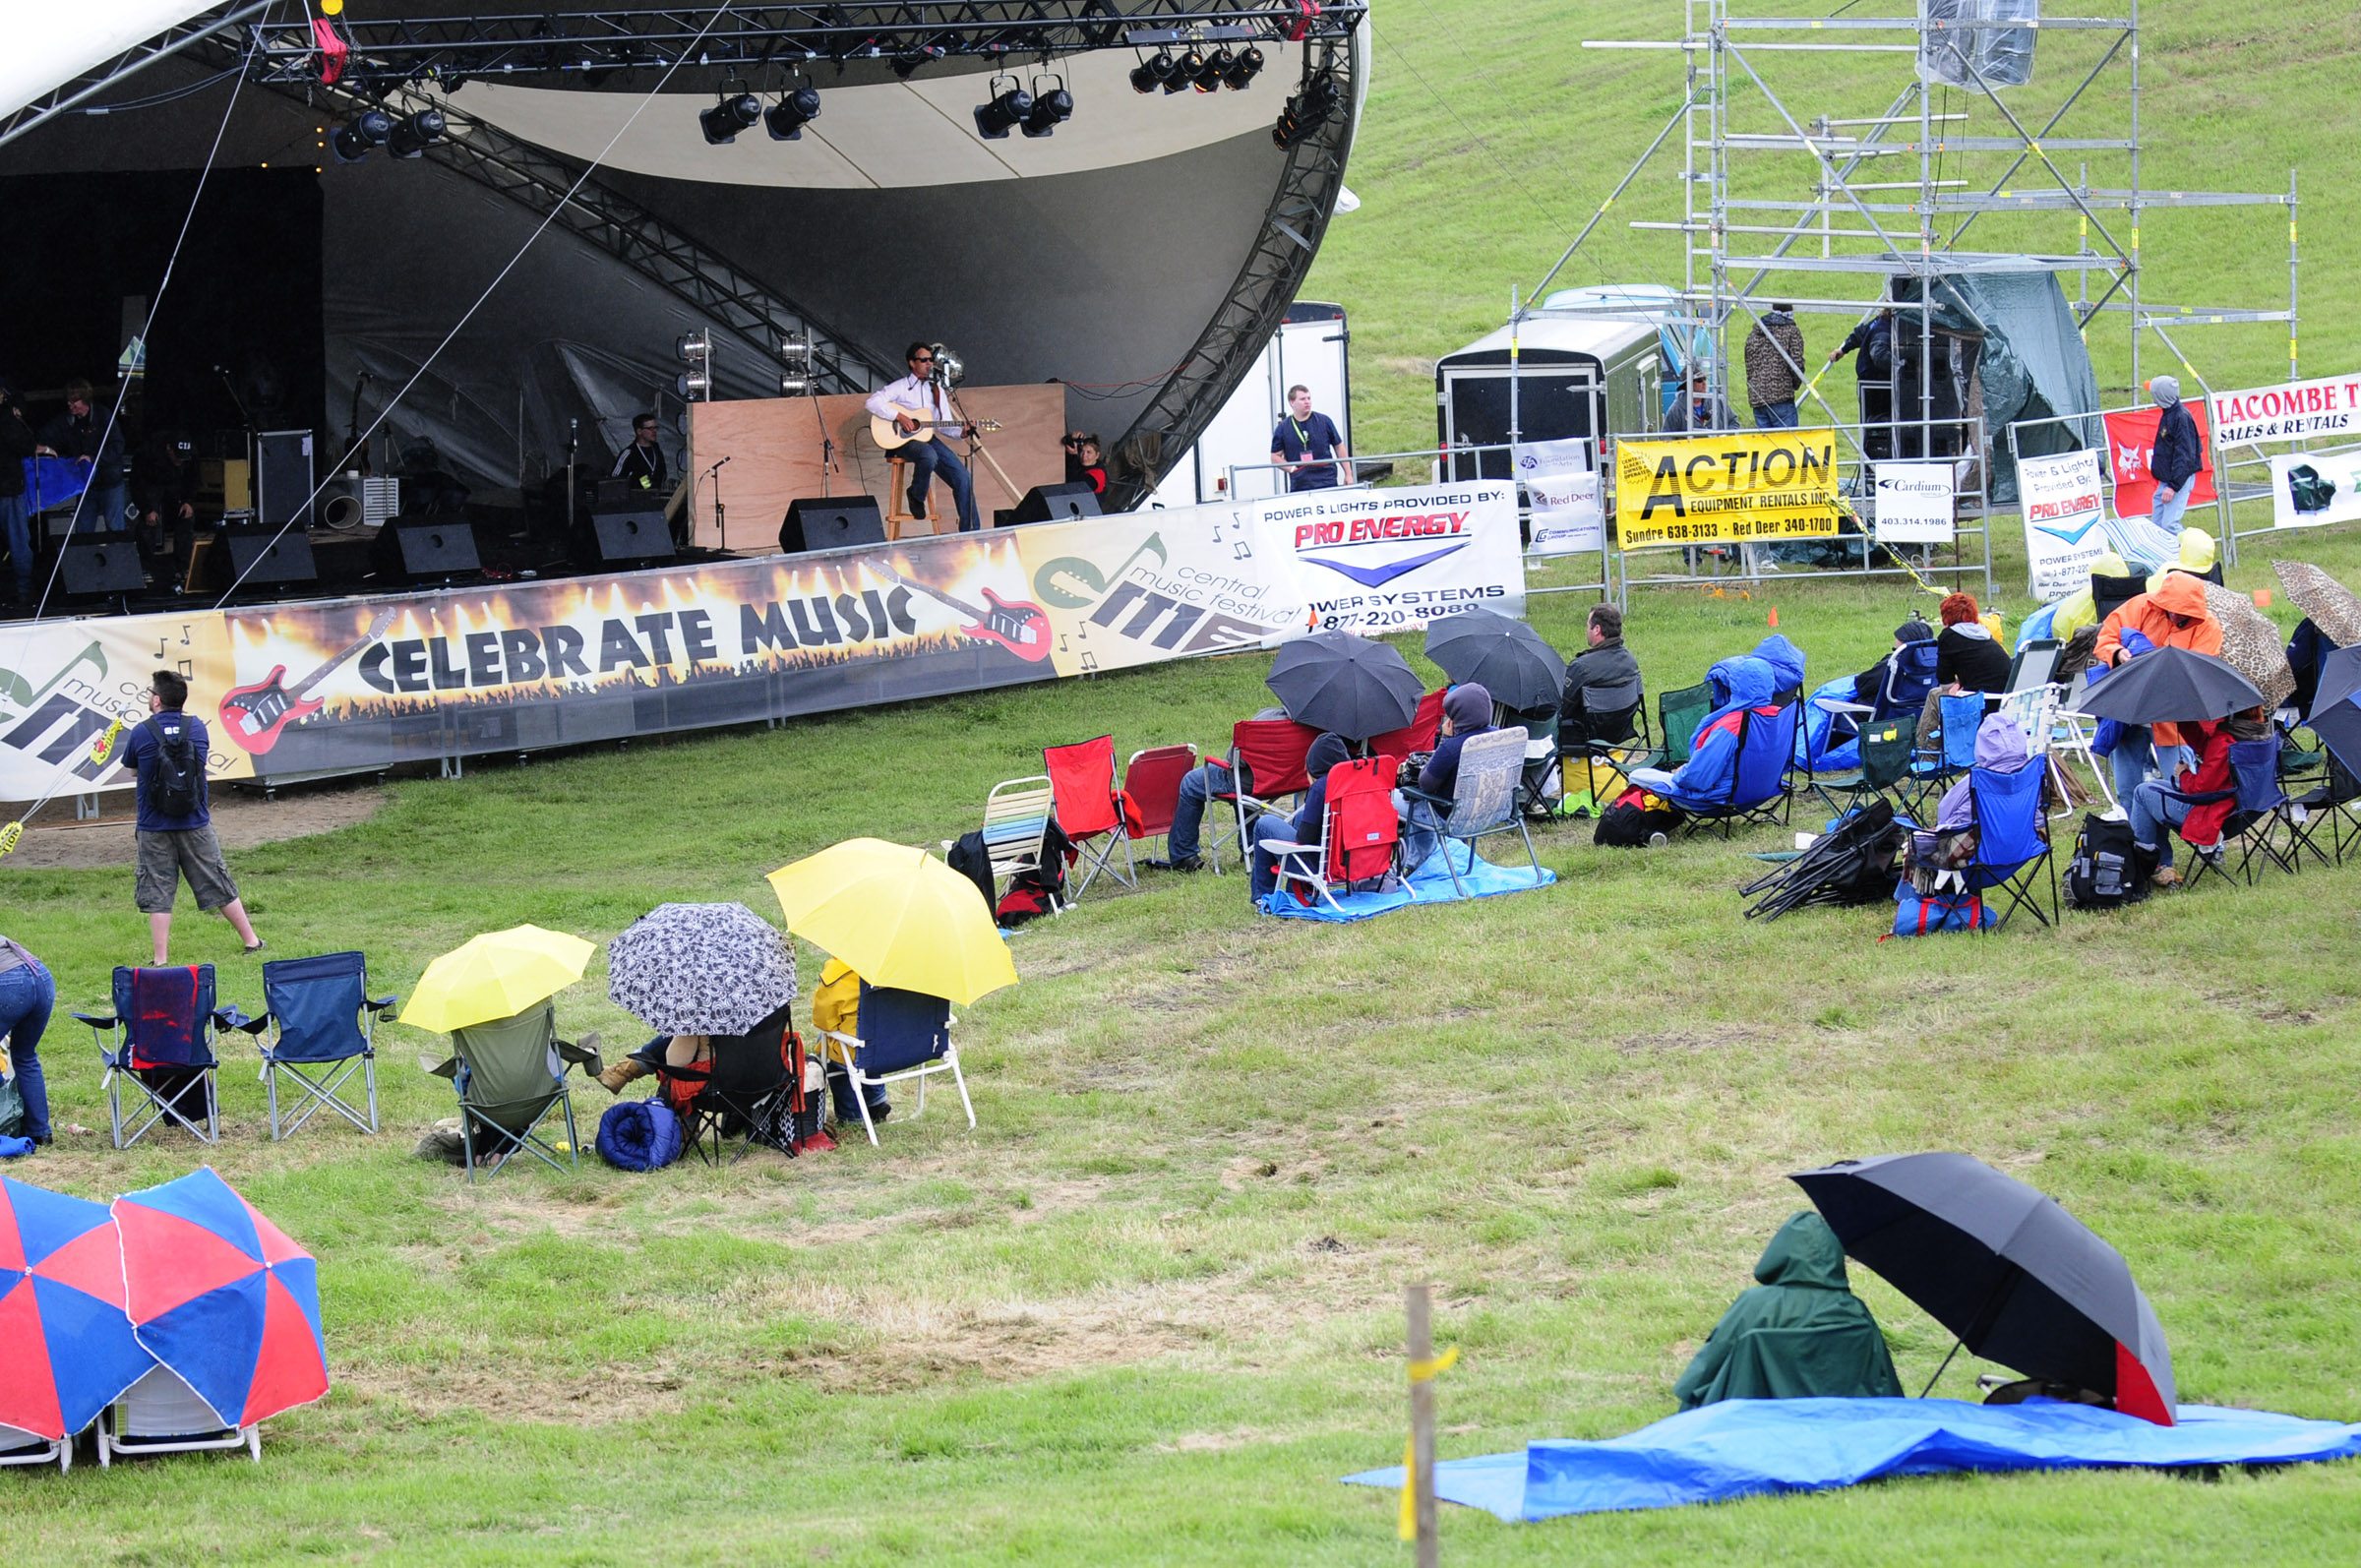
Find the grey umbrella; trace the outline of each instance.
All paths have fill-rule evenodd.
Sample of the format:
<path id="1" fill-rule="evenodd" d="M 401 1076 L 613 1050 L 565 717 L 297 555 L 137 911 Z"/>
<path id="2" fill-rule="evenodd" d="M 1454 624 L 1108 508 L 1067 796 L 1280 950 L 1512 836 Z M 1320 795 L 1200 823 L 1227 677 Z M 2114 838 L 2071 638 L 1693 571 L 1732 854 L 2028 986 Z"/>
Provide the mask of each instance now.
<path id="1" fill-rule="evenodd" d="M 1410 724 L 1424 690 L 1422 682 L 1395 648 L 1343 632 L 1327 631 L 1290 641 L 1279 649 L 1266 683 L 1293 720 L 1357 743 Z"/>
<path id="2" fill-rule="evenodd" d="M 2336 648 L 2325 658 L 2308 725 L 2349 774 L 2361 779 L 2361 646 Z"/>
<path id="3" fill-rule="evenodd" d="M 2081 713 L 2134 725 L 2217 719 L 2266 704 L 2264 694 L 2249 680 L 2222 659 L 2168 645 L 2137 656 L 2092 681 L 2078 703 Z"/>
<path id="4" fill-rule="evenodd" d="M 1480 607 L 1429 622 L 1423 650 L 1455 683 L 1481 683 L 1501 705 L 1513 711 L 1528 711 L 1559 703 L 1566 671 L 1564 659 L 1526 623 Z"/>
<path id="5" fill-rule="evenodd" d="M 609 993 L 612 999 L 664 1034 L 741 1035 L 796 997 L 798 991 L 794 953 L 781 932 L 741 903 L 661 904 L 612 940 L 609 946 Z"/>

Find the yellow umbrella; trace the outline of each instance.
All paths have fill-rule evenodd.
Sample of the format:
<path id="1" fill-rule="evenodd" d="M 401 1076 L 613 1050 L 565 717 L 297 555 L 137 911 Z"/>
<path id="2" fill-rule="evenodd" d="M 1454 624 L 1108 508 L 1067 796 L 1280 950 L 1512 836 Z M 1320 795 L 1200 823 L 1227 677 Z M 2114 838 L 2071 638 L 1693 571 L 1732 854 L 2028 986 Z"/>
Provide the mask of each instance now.
<path id="1" fill-rule="evenodd" d="M 846 963 L 873 984 L 945 997 L 959 1006 L 1018 980 L 1007 947 L 975 884 L 922 850 L 863 837 L 841 843 L 768 874 L 791 931 Z"/>
<path id="2" fill-rule="evenodd" d="M 455 949 L 433 959 L 417 984 L 398 1021 L 441 1033 L 512 1015 L 550 996 L 581 977 L 596 947 L 580 937 L 528 925 L 477 935 Z"/>

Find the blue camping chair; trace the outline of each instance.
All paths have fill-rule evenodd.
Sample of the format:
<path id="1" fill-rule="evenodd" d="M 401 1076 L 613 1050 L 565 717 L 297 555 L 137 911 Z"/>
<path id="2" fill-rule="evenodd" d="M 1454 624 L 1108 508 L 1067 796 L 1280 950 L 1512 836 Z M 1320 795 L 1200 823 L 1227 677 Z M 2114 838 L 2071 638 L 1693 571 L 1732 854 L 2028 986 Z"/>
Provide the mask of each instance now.
<path id="1" fill-rule="evenodd" d="M 2028 909 L 2043 927 L 2054 926 L 2058 916 L 2059 893 L 2043 803 L 2046 761 L 2036 754 L 2013 769 L 1971 768 L 1968 775 L 1972 815 L 1978 836 L 1973 860 L 1960 870 L 1966 889 L 1983 895 L 1988 907 L 2006 903 L 1981 930 L 1997 930 L 2017 909 Z M 2043 873 L 2049 885 L 2046 915 L 2039 896 Z"/>
<path id="2" fill-rule="evenodd" d="M 1935 689 L 1939 655 L 1934 640 L 1928 639 L 1906 644 L 1890 655 L 1887 678 L 1873 698 L 1873 719 L 1882 720 L 1907 715 L 1915 718 L 1921 711 L 1927 695 Z"/>
<path id="3" fill-rule="evenodd" d="M 262 967 L 268 1011 L 259 1018 L 236 1025 L 258 1041 L 273 1140 L 291 1135 L 321 1109 L 333 1111 L 367 1134 L 379 1131 L 373 1024 L 396 1005 L 397 996 L 369 997 L 365 956 L 357 950 L 268 962 Z M 363 1075 L 366 1105 L 357 1108 L 342 1097 L 343 1087 L 356 1072 Z M 282 1112 L 281 1087 L 294 1091 L 292 1104 Z"/>
<path id="4" fill-rule="evenodd" d="M 116 967 L 112 980 L 113 1014 L 74 1013 L 75 1018 L 91 1027 L 102 1057 L 114 1148 L 127 1149 L 167 1118 L 209 1145 L 219 1139 L 213 1033 L 242 1026 L 247 1020 L 236 1007 L 216 1009 L 214 967 L 206 965 L 153 968 Z M 140 1097 L 127 1116 L 123 1102 L 127 1084 Z"/>
<path id="5" fill-rule="evenodd" d="M 1787 700 L 1769 716 L 1749 708 L 1740 714 L 1739 742 L 1727 800 L 1696 806 L 1685 800 L 1678 802 L 1685 814 L 1681 830 L 1693 834 L 1715 825 L 1726 839 L 1737 822 L 1785 822 L 1787 818 L 1789 771 L 1794 765 L 1795 740 L 1801 713 L 1800 700 Z"/>
<path id="6" fill-rule="evenodd" d="M 2231 742 L 2228 756 L 2233 778 L 2230 791 L 2188 793 L 2167 789 L 2166 796 L 2187 806 L 2234 798 L 2232 813 L 2222 827 L 2222 844 L 2196 848 L 2196 867 L 2183 886 L 2192 890 L 2209 873 L 2228 878 L 2226 844 L 2234 838 L 2241 843 L 2237 874 L 2250 887 L 2255 880 L 2257 856 L 2292 874 L 2300 866 L 2300 850 L 2293 818 L 2293 802 L 2286 792 L 2280 774 L 2281 740 L 2275 731 L 2256 740 Z"/>
<path id="7" fill-rule="evenodd" d="M 878 988 L 862 982 L 858 1006 L 859 1037 L 826 1030 L 823 1037 L 841 1047 L 841 1057 L 872 1145 L 878 1142 L 869 1109 L 869 1089 L 914 1078 L 918 1083 L 917 1115 L 924 1115 L 927 1076 L 946 1071 L 951 1074 L 972 1131 L 977 1122 L 950 1033 L 955 1021 L 944 998 L 891 988 Z"/>
<path id="8" fill-rule="evenodd" d="M 1921 736 L 1911 769 L 1913 788 L 1909 809 L 1911 816 L 1924 821 L 1926 797 L 1944 790 L 1974 767 L 1975 739 L 1987 709 L 1986 697 L 1979 693 L 1941 696 L 1937 729 L 1930 735 Z"/>

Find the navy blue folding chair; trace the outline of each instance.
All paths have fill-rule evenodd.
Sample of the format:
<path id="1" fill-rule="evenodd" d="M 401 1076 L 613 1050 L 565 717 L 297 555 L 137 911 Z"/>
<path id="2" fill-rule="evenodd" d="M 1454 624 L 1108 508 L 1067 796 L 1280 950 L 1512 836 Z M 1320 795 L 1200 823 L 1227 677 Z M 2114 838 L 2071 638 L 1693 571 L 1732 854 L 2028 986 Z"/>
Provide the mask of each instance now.
<path id="1" fill-rule="evenodd" d="M 258 1041 L 273 1140 L 289 1136 L 321 1110 L 332 1111 L 367 1134 L 379 1130 L 373 1024 L 396 1005 L 395 995 L 369 997 L 365 956 L 357 950 L 267 962 L 262 968 L 268 1011 L 240 1027 Z M 357 1072 L 363 1080 L 366 1100 L 357 1108 L 347 1099 L 345 1086 Z M 282 1107 L 281 1089 L 292 1092 L 292 1100 Z"/>
<path id="2" fill-rule="evenodd" d="M 2017 909 L 2027 909 L 2046 928 L 2057 920 L 2059 895 L 2043 799 L 2045 759 L 2037 755 L 2011 769 L 1972 767 L 1968 773 L 1971 808 L 1977 838 L 1974 856 L 1961 871 L 1966 889 L 1983 896 L 1993 918 L 1982 929 L 1998 930 Z M 2046 914 L 2039 895 L 2045 875 L 2048 893 Z"/>
<path id="3" fill-rule="evenodd" d="M 878 1142 L 869 1108 L 869 1089 L 915 1079 L 919 1088 L 914 1116 L 924 1114 L 927 1077 L 946 1071 L 952 1075 L 971 1130 L 977 1123 L 950 1032 L 955 1021 L 944 998 L 897 989 L 874 987 L 865 981 L 860 988 L 857 1036 L 827 1030 L 824 1037 L 838 1046 L 871 1143 Z"/>
<path id="4" fill-rule="evenodd" d="M 117 967 L 112 974 L 112 1014 L 75 1013 L 75 1017 L 91 1028 L 105 1067 L 102 1085 L 108 1097 L 113 1144 L 118 1149 L 130 1147 L 162 1121 L 178 1124 L 203 1143 L 217 1142 L 218 1123 L 213 1032 L 244 1025 L 246 1017 L 235 1007 L 216 1009 L 214 967 L 208 964 L 154 968 Z M 126 1086 L 138 1096 L 128 1116 L 123 1105 Z"/>
<path id="5" fill-rule="evenodd" d="M 2251 887 L 2258 870 L 2257 857 L 2291 874 L 2300 869 L 2300 850 L 2293 818 L 2295 803 L 2287 794 L 2279 772 L 2281 738 L 2273 731 L 2257 740 L 2232 741 L 2227 754 L 2233 779 L 2230 791 L 2194 794 L 2166 789 L 2166 797 L 2189 806 L 2230 798 L 2233 808 L 2221 830 L 2221 841 L 2211 846 L 2196 846 L 2195 867 L 2183 886 L 2193 890 L 2209 873 L 2229 878 L 2228 846 L 2235 839 L 2241 848 L 2236 873 Z"/>
<path id="6" fill-rule="evenodd" d="M 1683 831 L 1692 834 L 1713 826 L 1726 839 L 1736 823 L 1786 821 L 1790 768 L 1794 765 L 1795 739 L 1801 713 L 1801 702 L 1789 700 L 1769 715 L 1750 708 L 1740 714 L 1739 738 L 1728 796 L 1723 802 L 1701 805 L 1679 802 L 1684 814 Z"/>

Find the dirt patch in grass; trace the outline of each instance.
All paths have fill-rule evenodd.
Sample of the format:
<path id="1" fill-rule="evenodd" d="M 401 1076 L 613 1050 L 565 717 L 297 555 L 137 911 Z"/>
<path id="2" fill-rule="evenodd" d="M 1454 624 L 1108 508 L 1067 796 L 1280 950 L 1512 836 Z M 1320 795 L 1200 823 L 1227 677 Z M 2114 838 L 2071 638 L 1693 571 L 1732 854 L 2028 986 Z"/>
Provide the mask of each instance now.
<path id="1" fill-rule="evenodd" d="M 233 856 L 238 849 L 333 831 L 367 820 L 388 803 L 388 791 L 373 785 L 349 785 L 283 792 L 275 799 L 267 799 L 259 792 L 216 790 L 211 801 L 212 824 L 223 848 Z M 135 803 L 132 792 L 120 791 L 102 797 L 101 817 L 76 822 L 69 802 L 53 801 L 27 829 L 10 861 L 15 868 L 82 870 L 133 865 L 136 859 Z"/>
<path id="2" fill-rule="evenodd" d="M 563 1369 L 530 1367 L 510 1357 L 483 1355 L 427 1364 L 338 1366 L 335 1379 L 341 1394 L 368 1402 L 393 1401 L 425 1419 L 471 1412 L 493 1420 L 607 1425 L 680 1415 L 685 1411 L 684 1380 L 667 1368 L 607 1363 Z"/>

